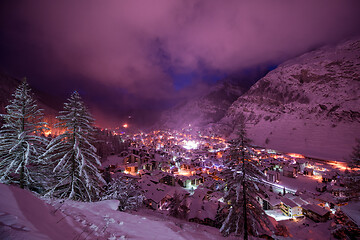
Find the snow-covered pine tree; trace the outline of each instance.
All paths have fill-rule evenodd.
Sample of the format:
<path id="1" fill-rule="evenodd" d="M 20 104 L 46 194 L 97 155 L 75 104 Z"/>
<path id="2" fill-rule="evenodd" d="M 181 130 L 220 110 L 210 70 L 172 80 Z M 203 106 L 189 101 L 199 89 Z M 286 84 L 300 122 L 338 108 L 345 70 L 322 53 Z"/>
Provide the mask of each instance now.
<path id="1" fill-rule="evenodd" d="M 134 180 L 130 179 L 124 179 L 118 178 L 108 184 L 108 188 L 101 200 L 105 200 L 114 199 L 119 200 L 119 210 L 122 211 L 133 210 L 139 208 L 143 203 L 145 197 L 141 189 Z"/>
<path id="2" fill-rule="evenodd" d="M 350 164 L 351 168 L 360 168 L 360 139 L 356 139 L 356 146 L 353 147 L 353 151 L 350 156 Z"/>
<path id="3" fill-rule="evenodd" d="M 12 95 L 14 97 L 6 108 L 6 113 L 1 115 L 4 121 L 4 124 L 0 131 L 0 181 L 10 183 L 18 183 L 21 188 L 28 188 L 33 183 L 38 180 L 36 177 L 41 171 L 35 167 L 38 167 L 42 164 L 41 159 L 38 158 L 44 151 L 48 141 L 40 135 L 45 128 L 46 123 L 41 121 L 43 117 L 42 109 L 39 109 L 32 95 L 31 90 L 25 78 Z"/>
<path id="4" fill-rule="evenodd" d="M 91 144 L 94 140 L 93 134 L 94 130 L 93 124 L 94 120 L 85 106 L 79 94 L 75 91 L 64 105 L 64 109 L 57 118 L 60 122 L 55 126 L 66 130 L 61 134 L 50 142 L 42 158 L 54 163 L 53 167 L 54 177 L 51 189 L 47 195 L 81 201 L 92 201 L 98 198 L 100 193 L 102 184 L 106 184 L 98 170 L 98 168 L 101 164 L 96 153 L 96 148 Z"/>
<path id="5" fill-rule="evenodd" d="M 356 139 L 356 144 L 353 148 L 353 152 L 350 155 L 350 163 L 349 163 L 351 170 L 352 171 L 346 170 L 346 176 L 344 177 L 344 181 L 346 189 L 347 200 L 354 199 L 359 199 L 360 195 L 359 189 L 360 187 L 360 169 L 359 171 L 360 165 L 360 139 Z"/>
<path id="6" fill-rule="evenodd" d="M 256 199 L 257 194 L 261 191 L 258 185 L 263 177 L 263 173 L 255 166 L 251 159 L 252 150 L 249 146 L 250 141 L 246 136 L 245 126 L 243 121 L 239 121 L 237 129 L 238 138 L 231 141 L 230 154 L 225 163 L 226 168 L 223 171 L 223 175 L 225 186 L 225 193 L 224 200 L 229 204 L 228 209 L 228 213 L 220 229 L 220 231 L 225 237 L 232 233 L 239 235 L 243 234 L 243 239 L 248 239 L 248 235 L 258 236 L 266 229 L 271 226 L 270 222 Z"/>
<path id="7" fill-rule="evenodd" d="M 169 215 L 174 217 L 182 219 L 186 219 L 187 215 L 189 210 L 187 206 L 187 196 L 182 197 L 181 195 L 176 192 L 175 193 L 169 205 Z"/>

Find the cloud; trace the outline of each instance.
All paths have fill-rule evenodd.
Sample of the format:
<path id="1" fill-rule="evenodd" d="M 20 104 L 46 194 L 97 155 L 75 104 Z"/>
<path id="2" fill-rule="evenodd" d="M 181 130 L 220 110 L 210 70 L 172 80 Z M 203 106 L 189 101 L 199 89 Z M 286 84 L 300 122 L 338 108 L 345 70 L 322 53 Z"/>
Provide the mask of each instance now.
<path id="1" fill-rule="evenodd" d="M 37 54 L 31 53 L 34 60 L 30 68 L 39 68 L 50 76 L 58 74 L 77 76 L 87 81 L 101 84 L 105 88 L 121 88 L 135 100 L 142 99 L 138 105 L 148 101 L 173 101 L 196 94 L 194 91 L 179 91 L 173 76 L 195 72 L 197 77 L 192 84 L 183 84 L 191 90 L 194 84 L 199 86 L 204 84 L 201 74 L 207 71 L 216 71 L 228 74 L 246 68 L 264 64 L 277 64 L 284 60 L 295 56 L 317 46 L 336 42 L 348 37 L 360 34 L 358 26 L 360 19 L 358 12 L 360 5 L 359 1 L 322 0 L 318 1 L 303 0 L 293 1 L 282 0 L 268 1 L 248 1 L 230 0 L 226 1 L 200 0 L 171 1 L 167 0 L 109 1 L 76 1 L 65 0 L 56 2 L 50 1 L 21 1 L 9 4 L 2 11 L 2 20 L 6 20 L 1 26 L 19 46 L 23 42 L 27 47 L 36 46 Z"/>

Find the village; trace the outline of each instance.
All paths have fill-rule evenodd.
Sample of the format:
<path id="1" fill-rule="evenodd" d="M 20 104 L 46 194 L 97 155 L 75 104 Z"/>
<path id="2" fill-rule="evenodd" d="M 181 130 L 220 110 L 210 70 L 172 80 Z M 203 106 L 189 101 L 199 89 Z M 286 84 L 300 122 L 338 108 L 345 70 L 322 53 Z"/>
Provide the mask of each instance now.
<path id="1" fill-rule="evenodd" d="M 221 188 L 223 181 L 221 173 L 224 168 L 224 161 L 229 155 L 229 145 L 224 138 L 213 136 L 206 136 L 199 133 L 192 135 L 187 132 L 169 131 L 154 131 L 148 134 L 140 133 L 130 135 L 122 134 L 122 139 L 128 143 L 127 149 L 118 154 L 109 155 L 102 165 L 102 170 L 108 182 L 117 179 L 131 179 L 137 182 L 144 193 L 146 206 L 156 211 L 167 211 L 176 197 L 178 204 L 186 209 L 183 217 L 189 221 L 212 226 L 219 227 L 217 220 L 220 208 L 227 204 L 224 200 L 224 194 Z M 277 221 L 290 220 L 296 222 L 300 219 L 309 219 L 315 222 L 327 222 L 335 216 L 337 210 L 341 209 L 346 216 L 342 216 L 344 223 L 353 226 L 359 225 L 359 218 L 350 210 L 346 211 L 350 197 L 346 185 L 346 180 L 350 177 L 347 163 L 322 160 L 309 158 L 299 154 L 278 152 L 274 150 L 253 146 L 252 150 L 255 154 L 250 160 L 262 171 L 265 177 L 260 190 L 256 198 L 266 214 Z"/>

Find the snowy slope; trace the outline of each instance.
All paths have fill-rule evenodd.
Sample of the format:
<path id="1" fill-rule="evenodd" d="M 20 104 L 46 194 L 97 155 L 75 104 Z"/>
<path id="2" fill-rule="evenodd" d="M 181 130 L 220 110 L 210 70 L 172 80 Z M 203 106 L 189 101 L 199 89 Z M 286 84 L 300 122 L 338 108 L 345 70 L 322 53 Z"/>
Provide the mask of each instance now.
<path id="1" fill-rule="evenodd" d="M 202 126 L 219 121 L 225 114 L 228 108 L 244 91 L 244 87 L 232 79 L 225 79 L 211 88 L 204 94 L 194 99 L 190 99 L 175 107 L 162 113 L 162 114 L 156 128 L 163 128 L 180 129 L 186 127 L 190 124 L 195 127 Z"/>
<path id="2" fill-rule="evenodd" d="M 157 216 L 156 213 L 146 211 L 138 213 L 138 215 L 117 211 L 118 204 L 118 200 L 110 200 L 92 203 L 82 202 L 66 201 L 62 202 L 58 200 L 40 199 L 30 192 L 16 187 L 0 184 L 0 239 L 13 240 L 25 239 L 28 240 L 35 240 L 49 239 L 54 240 L 75 239 L 79 240 L 90 239 L 167 239 L 226 239 L 230 240 L 235 238 L 225 238 L 221 236 L 218 229 L 164 216 Z"/>
<path id="3" fill-rule="evenodd" d="M 248 132 L 255 144 L 284 151 L 301 153 L 316 157 L 341 160 L 347 157 L 351 151 L 355 138 L 360 136 L 360 38 L 334 46 L 328 46 L 312 52 L 307 53 L 299 57 L 284 63 L 257 82 L 250 90 L 235 101 L 221 121 L 213 127 L 223 134 L 230 134 L 233 130 L 233 123 L 242 112 L 246 115 Z"/>
<path id="4" fill-rule="evenodd" d="M 77 235 L 80 230 L 80 225 L 68 218 L 64 218 L 64 215 L 59 211 L 55 212 L 55 208 L 45 203 L 29 192 L 16 187 L 0 184 L 0 239 L 15 240 L 25 239 L 30 240 L 52 239 L 53 240 L 72 239 Z"/>

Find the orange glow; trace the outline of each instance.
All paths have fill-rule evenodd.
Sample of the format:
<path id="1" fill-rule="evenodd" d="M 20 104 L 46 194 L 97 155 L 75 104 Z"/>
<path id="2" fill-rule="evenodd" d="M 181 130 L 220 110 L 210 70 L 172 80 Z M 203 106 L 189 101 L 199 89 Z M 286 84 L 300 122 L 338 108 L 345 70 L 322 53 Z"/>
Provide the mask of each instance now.
<path id="1" fill-rule="evenodd" d="M 185 170 L 181 170 L 181 169 L 177 172 L 179 173 L 174 173 L 174 175 L 190 176 L 191 176 L 196 173 L 193 171 Z"/>
<path id="2" fill-rule="evenodd" d="M 45 126 L 49 130 L 44 130 L 42 134 L 44 134 L 47 138 L 50 134 L 52 137 L 57 136 L 64 133 L 65 131 L 65 129 L 64 128 L 54 127 L 55 125 L 56 124 L 60 122 L 54 117 L 55 118 L 50 117 L 46 117 L 42 120 L 47 123 Z"/>
<path id="3" fill-rule="evenodd" d="M 333 166 L 334 166 L 334 167 L 344 171 L 347 169 L 348 169 L 348 167 L 346 163 L 342 162 L 337 162 L 333 161 L 328 163 Z M 355 168 L 354 170 L 356 170 Z"/>
<path id="4" fill-rule="evenodd" d="M 48 130 L 44 130 L 44 132 L 43 132 L 46 137 L 48 137 L 52 132 L 53 131 L 49 128 Z"/>
<path id="5" fill-rule="evenodd" d="M 288 155 L 294 158 L 304 158 L 304 156 L 300 154 L 294 153 L 288 153 Z"/>
<path id="6" fill-rule="evenodd" d="M 313 176 L 308 176 L 311 178 L 319 182 L 322 182 L 322 177 L 318 175 L 311 175 Z"/>
<path id="7" fill-rule="evenodd" d="M 125 128 L 129 127 L 127 126 L 129 125 L 125 123 L 123 126 Z"/>

